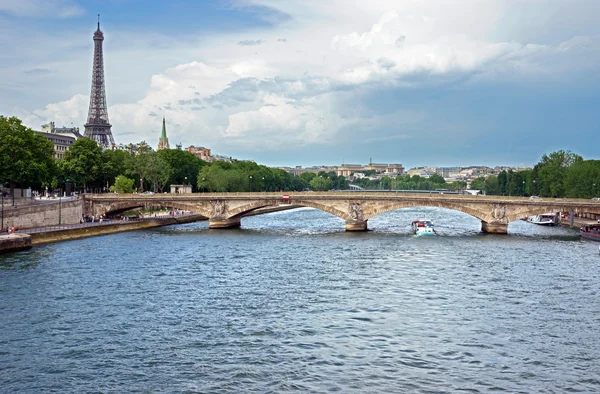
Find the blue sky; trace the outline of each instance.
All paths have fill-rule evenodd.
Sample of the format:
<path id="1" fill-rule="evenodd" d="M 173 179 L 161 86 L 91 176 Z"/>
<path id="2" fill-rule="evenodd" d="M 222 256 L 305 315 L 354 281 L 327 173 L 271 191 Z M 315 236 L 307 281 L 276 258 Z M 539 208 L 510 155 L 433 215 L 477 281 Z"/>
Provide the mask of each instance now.
<path id="1" fill-rule="evenodd" d="M 87 115 L 96 14 L 100 13 L 104 44 L 107 101 L 116 143 L 147 141 L 156 146 L 164 114 L 170 142 L 211 147 L 213 152 L 270 165 L 307 165 L 379 162 L 401 163 L 408 167 L 427 165 L 534 165 L 543 153 L 567 148 L 589 159 L 598 159 L 600 140 L 600 2 L 593 0 L 440 0 L 433 2 L 410 0 L 293 0 L 155 1 L 0 0 L 0 114 L 20 116 L 34 130 L 47 121 L 83 127 Z"/>

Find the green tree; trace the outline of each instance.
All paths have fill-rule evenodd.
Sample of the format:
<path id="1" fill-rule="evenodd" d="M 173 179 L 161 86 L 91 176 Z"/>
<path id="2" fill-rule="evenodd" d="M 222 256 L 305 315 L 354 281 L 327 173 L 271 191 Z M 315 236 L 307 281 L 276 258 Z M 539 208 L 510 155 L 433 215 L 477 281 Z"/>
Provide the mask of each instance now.
<path id="1" fill-rule="evenodd" d="M 65 172 L 65 176 L 69 178 L 77 184 L 82 186 L 86 189 L 91 183 L 100 179 L 102 168 L 102 150 L 98 144 L 93 140 L 88 138 L 80 138 L 70 146 L 69 150 L 64 154 L 63 168 Z"/>
<path id="2" fill-rule="evenodd" d="M 488 195 L 502 195 L 499 183 L 499 177 L 494 175 L 490 175 L 486 178 L 485 183 L 485 187 L 484 189 Z"/>
<path id="3" fill-rule="evenodd" d="M 486 186 L 485 187 L 486 178 L 484 177 L 480 177 L 473 179 L 470 184 L 470 189 L 475 190 L 485 190 Z"/>
<path id="4" fill-rule="evenodd" d="M 197 184 L 193 181 L 196 179 L 201 168 L 207 164 L 192 153 L 188 151 L 175 149 L 164 149 L 159 151 L 158 152 L 159 156 L 164 160 L 171 170 L 169 179 L 165 184 L 181 184 L 192 185 L 194 190 L 197 191 Z"/>
<path id="5" fill-rule="evenodd" d="M 127 177 L 123 175 L 118 175 L 115 179 L 114 185 L 110 186 L 110 191 L 118 193 L 133 193 L 134 189 L 134 180 Z"/>
<path id="6" fill-rule="evenodd" d="M 557 197 L 564 197 L 566 193 L 565 184 L 565 180 L 568 168 L 574 164 L 583 160 L 581 156 L 575 154 L 569 151 L 560 150 L 543 156 L 540 162 L 534 166 L 534 171 L 536 175 L 536 180 L 538 184 L 539 192 L 540 196 Z"/>
<path id="7" fill-rule="evenodd" d="M 324 177 L 319 176 L 314 178 L 310 181 L 310 186 L 312 190 L 317 191 L 327 191 L 331 189 L 332 183 L 331 179 Z"/>
<path id="8" fill-rule="evenodd" d="M 564 182 L 566 193 L 566 197 L 573 198 L 585 198 L 600 197 L 600 160 L 582 160 L 574 163 L 567 169 Z"/>
<path id="9" fill-rule="evenodd" d="M 440 184 L 444 184 L 446 183 L 444 178 L 438 174 L 436 173 L 434 173 L 428 178 L 431 183 Z"/>
<path id="10" fill-rule="evenodd" d="M 155 193 L 163 190 L 170 178 L 172 171 L 172 169 L 168 162 L 157 152 L 150 152 L 145 154 L 144 167 L 145 165 L 144 172 L 151 181 L 153 185 L 153 190 Z"/>
<path id="11" fill-rule="evenodd" d="M 102 187 L 115 183 L 115 180 L 118 175 L 126 173 L 129 160 L 129 153 L 122 150 L 106 150 L 101 153 L 102 167 Z"/>
<path id="12" fill-rule="evenodd" d="M 11 192 L 14 196 L 14 186 L 16 182 L 22 188 L 30 186 L 36 188 L 49 185 L 56 172 L 56 167 L 53 159 L 54 151 L 53 144 L 48 139 L 22 124 L 21 120 L 15 117 L 5 117 L 0 115 L 0 183 L 10 183 Z"/>
<path id="13" fill-rule="evenodd" d="M 504 195 L 508 194 L 507 191 L 508 177 L 507 172 L 503 170 L 499 174 L 497 179 L 498 181 L 498 195 Z"/>

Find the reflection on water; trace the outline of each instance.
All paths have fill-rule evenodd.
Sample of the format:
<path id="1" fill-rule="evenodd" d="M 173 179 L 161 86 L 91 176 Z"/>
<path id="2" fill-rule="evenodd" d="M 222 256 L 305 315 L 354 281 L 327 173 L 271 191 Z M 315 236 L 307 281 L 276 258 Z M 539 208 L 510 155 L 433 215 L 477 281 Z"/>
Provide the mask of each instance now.
<path id="1" fill-rule="evenodd" d="M 462 213 L 438 208 L 403 209 L 370 219 L 368 233 L 345 233 L 343 220 L 309 208 L 244 218 L 239 230 L 208 230 L 206 222 L 125 233 L 54 244 L 0 257 L 0 386 L 4 392 L 121 392 L 125 391 L 168 392 L 422 392 L 487 391 L 530 392 L 600 392 L 600 342 L 596 331 L 600 321 L 598 244 L 580 240 L 576 231 L 567 228 L 538 226 L 521 221 L 510 223 L 508 236 L 480 234 L 480 221 Z M 413 237 L 409 223 L 419 218 L 432 219 L 440 237 Z"/>

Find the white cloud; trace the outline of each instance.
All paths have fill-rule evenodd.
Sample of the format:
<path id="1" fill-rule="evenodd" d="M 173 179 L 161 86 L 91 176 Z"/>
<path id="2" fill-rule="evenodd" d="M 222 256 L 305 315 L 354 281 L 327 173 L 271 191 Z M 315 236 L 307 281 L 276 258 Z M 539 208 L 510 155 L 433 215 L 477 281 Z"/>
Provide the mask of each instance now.
<path id="1" fill-rule="evenodd" d="M 262 5 L 291 16 L 290 20 L 273 29 L 257 29 L 244 33 L 214 35 L 209 41 L 187 36 L 185 40 L 143 35 L 134 37 L 106 31 L 108 37 L 120 35 L 120 42 L 107 40 L 105 52 L 108 92 L 117 98 L 108 109 L 117 142 L 133 142 L 145 139 L 153 145 L 158 138 L 162 114 L 167 117 L 169 137 L 172 141 L 208 145 L 222 149 L 243 146 L 254 150 L 291 149 L 310 144 L 332 143 L 344 128 L 351 126 L 365 128 L 377 133 L 373 125 L 384 127 L 391 124 L 399 128 L 368 137 L 370 141 L 396 141 L 406 137 L 401 119 L 404 114 L 398 109 L 383 116 L 362 100 L 368 93 L 392 87 L 399 89 L 441 85 L 454 81 L 471 84 L 494 81 L 543 79 L 552 83 L 573 70 L 598 69 L 600 54 L 597 40 L 585 35 L 597 33 L 598 16 L 586 16 L 586 11 L 597 8 L 593 3 L 582 0 L 583 6 L 565 10 L 564 2 L 550 1 L 519 8 L 514 0 L 440 0 L 433 2 L 410 0 L 329 1 L 313 0 L 294 1 L 244 0 L 239 5 Z M 72 99 L 25 112 L 25 122 L 38 128 L 41 119 L 82 125 L 87 111 L 87 97 L 77 93 Z M 544 27 L 548 21 L 570 33 L 562 37 L 556 33 L 535 36 L 529 31 L 522 36 L 514 34 L 532 23 Z M 24 70 L 62 69 L 59 64 L 48 64 L 42 59 Z M 574 16 L 581 16 L 590 27 L 587 31 L 571 23 Z M 571 19 L 563 20 L 556 14 L 560 10 Z M 6 9 L 8 2 L 0 0 L 0 10 Z M 26 13 L 26 7 L 8 11 Z M 80 86 L 89 89 L 87 78 Z M 135 42 L 131 48 L 121 42 Z M 65 7 L 71 3 L 57 2 Z M 86 52 L 77 56 L 92 56 Z M 568 35 L 575 31 L 584 34 Z"/>
<path id="2" fill-rule="evenodd" d="M 68 100 L 56 103 L 49 104 L 43 109 L 28 111 L 24 109 L 14 109 L 14 113 L 23 120 L 24 124 L 36 130 L 40 130 L 40 125 L 53 120 L 57 126 L 70 126 L 72 122 L 75 127 L 79 127 L 83 130 L 82 126 L 86 121 L 89 103 L 89 96 L 81 95 L 76 95 Z"/>
<path id="3" fill-rule="evenodd" d="M 68 0 L 0 0 L 0 10 L 16 16 L 38 17 L 43 16 L 47 18 L 70 18 L 84 14 L 84 10 L 72 1 Z"/>

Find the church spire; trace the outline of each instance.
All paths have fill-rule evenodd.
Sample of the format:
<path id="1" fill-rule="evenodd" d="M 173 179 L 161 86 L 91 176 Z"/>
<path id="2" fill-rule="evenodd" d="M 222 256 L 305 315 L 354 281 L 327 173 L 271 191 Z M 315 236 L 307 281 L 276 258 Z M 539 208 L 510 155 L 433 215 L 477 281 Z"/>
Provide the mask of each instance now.
<path id="1" fill-rule="evenodd" d="M 163 115 L 163 120 L 161 137 L 160 137 L 157 150 L 168 149 L 170 149 L 168 139 L 166 133 L 166 123 L 165 118 Z"/>

